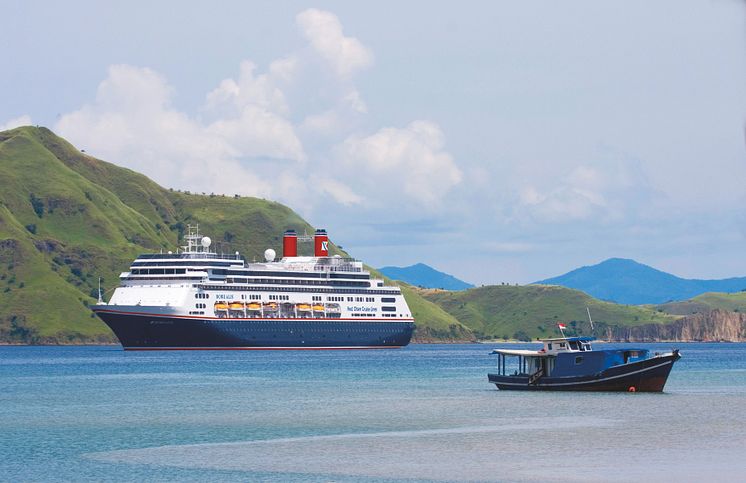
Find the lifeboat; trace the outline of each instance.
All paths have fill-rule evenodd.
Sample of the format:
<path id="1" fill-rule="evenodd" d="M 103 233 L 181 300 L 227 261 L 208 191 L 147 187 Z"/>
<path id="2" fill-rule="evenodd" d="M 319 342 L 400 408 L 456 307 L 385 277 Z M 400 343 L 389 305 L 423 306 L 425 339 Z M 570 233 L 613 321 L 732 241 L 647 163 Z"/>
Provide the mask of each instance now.
<path id="1" fill-rule="evenodd" d="M 243 310 L 244 308 L 244 304 L 241 302 L 230 302 L 229 304 L 229 308 L 232 310 Z"/>
<path id="2" fill-rule="evenodd" d="M 214 309 L 217 310 L 227 310 L 229 307 L 227 303 L 223 301 L 219 301 L 214 304 Z"/>
<path id="3" fill-rule="evenodd" d="M 257 302 L 251 302 L 247 304 L 247 309 L 250 310 L 256 311 L 261 310 L 261 304 Z"/>
<path id="4" fill-rule="evenodd" d="M 265 311 L 276 311 L 278 308 L 278 304 L 275 302 L 268 302 L 263 304 L 263 307 Z"/>
<path id="5" fill-rule="evenodd" d="M 299 311 L 308 312 L 306 311 L 311 311 L 311 305 L 306 303 L 300 303 L 296 305 L 297 310 Z"/>
<path id="6" fill-rule="evenodd" d="M 326 311 L 329 313 L 337 313 L 341 312 L 341 309 L 339 304 L 333 303 L 329 303 L 331 304 L 326 304 Z"/>
<path id="7" fill-rule="evenodd" d="M 312 308 L 314 312 L 323 312 L 325 309 L 323 304 L 314 304 Z"/>

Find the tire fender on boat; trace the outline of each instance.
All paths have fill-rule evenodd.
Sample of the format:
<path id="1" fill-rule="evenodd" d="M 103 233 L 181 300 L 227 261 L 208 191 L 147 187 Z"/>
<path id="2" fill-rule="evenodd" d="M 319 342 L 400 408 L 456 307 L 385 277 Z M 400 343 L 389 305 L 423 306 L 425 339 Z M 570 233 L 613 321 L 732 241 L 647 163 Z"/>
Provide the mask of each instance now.
<path id="1" fill-rule="evenodd" d="M 636 391 L 636 387 L 635 386 L 631 386 L 628 388 L 628 392 L 633 393 L 637 392 Z"/>

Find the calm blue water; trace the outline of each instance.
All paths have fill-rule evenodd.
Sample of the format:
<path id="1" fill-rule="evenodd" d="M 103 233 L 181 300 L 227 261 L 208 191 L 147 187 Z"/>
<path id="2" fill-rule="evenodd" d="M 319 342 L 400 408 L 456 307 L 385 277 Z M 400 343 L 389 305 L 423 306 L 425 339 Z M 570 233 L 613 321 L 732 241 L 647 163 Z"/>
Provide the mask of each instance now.
<path id="1" fill-rule="evenodd" d="M 499 392 L 485 380 L 495 361 L 489 352 L 502 344 L 483 345 L 414 345 L 402 350 L 294 352 L 287 351 L 126 353 L 115 347 L 0 347 L 0 479 L 7 481 L 100 480 L 340 481 L 351 482 L 418 480 L 455 481 L 499 480 L 514 481 L 745 480 L 746 464 L 746 344 L 679 344 L 683 357 L 674 368 L 664 394 L 540 393 Z M 637 344 L 655 350 L 671 350 L 672 344 Z"/>

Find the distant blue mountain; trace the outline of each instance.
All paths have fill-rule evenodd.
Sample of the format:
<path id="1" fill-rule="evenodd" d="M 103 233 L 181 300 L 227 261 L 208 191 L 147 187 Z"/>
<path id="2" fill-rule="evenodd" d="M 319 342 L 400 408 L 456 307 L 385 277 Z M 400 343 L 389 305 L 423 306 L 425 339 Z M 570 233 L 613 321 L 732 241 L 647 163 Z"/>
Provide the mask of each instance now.
<path id="1" fill-rule="evenodd" d="M 600 299 L 625 304 L 656 304 L 689 299 L 706 292 L 737 292 L 746 289 L 746 277 L 733 278 L 718 280 L 707 280 L 685 279 L 658 270 L 630 259 L 612 258 L 595 265 L 580 268 L 559 276 L 534 283 L 558 285 L 580 290 Z"/>
<path id="2" fill-rule="evenodd" d="M 427 265 L 419 263 L 414 265 L 406 267 L 394 267 L 392 266 L 380 268 L 379 271 L 391 279 L 403 281 L 412 285 L 428 288 L 437 288 L 449 290 L 462 290 L 474 287 L 473 285 L 458 279 L 446 273 L 438 271 Z"/>

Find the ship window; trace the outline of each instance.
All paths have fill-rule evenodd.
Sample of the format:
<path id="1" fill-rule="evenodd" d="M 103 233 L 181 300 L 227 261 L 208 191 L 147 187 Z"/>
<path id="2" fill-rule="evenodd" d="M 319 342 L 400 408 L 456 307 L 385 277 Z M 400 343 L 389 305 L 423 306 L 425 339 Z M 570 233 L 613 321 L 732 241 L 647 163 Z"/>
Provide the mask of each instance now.
<path id="1" fill-rule="evenodd" d="M 552 343 L 548 343 L 548 350 L 552 350 Z"/>
<path id="2" fill-rule="evenodd" d="M 391 312 L 396 311 L 396 307 L 392 306 L 385 306 L 381 307 L 381 310 L 385 312 Z"/>
<path id="3" fill-rule="evenodd" d="M 382 302 L 387 303 L 393 303 L 395 302 L 395 298 L 389 297 L 383 297 L 381 300 Z"/>
<path id="4" fill-rule="evenodd" d="M 575 364 L 578 365 L 582 363 L 583 361 L 583 356 L 578 356 L 576 357 L 575 358 Z"/>

